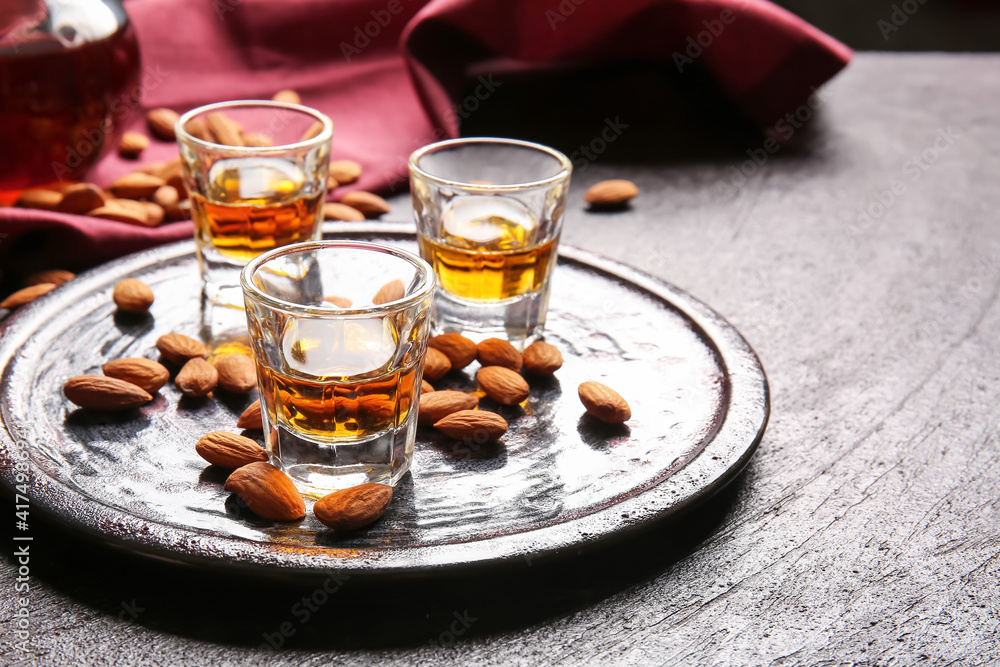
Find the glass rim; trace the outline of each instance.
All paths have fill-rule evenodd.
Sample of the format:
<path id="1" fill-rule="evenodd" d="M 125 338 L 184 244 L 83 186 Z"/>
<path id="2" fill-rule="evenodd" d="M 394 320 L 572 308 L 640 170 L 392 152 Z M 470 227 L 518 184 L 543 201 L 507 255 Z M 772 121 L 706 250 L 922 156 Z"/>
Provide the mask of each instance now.
<path id="1" fill-rule="evenodd" d="M 389 314 L 410 307 L 433 293 L 436 287 L 436 276 L 431 266 L 423 259 L 409 251 L 382 244 L 360 241 L 334 240 L 321 240 L 291 244 L 270 250 L 250 260 L 242 270 L 240 276 L 241 287 L 245 298 L 251 297 L 272 309 L 291 314 L 305 314 L 328 319 Z M 421 281 L 414 292 L 399 299 L 382 304 L 356 308 L 339 308 L 335 310 L 287 301 L 265 293 L 250 280 L 250 276 L 269 261 L 282 256 L 312 250 L 320 250 L 330 248 L 342 248 L 375 251 L 391 255 L 408 262 L 421 272 Z"/>
<path id="2" fill-rule="evenodd" d="M 569 178 L 572 172 L 572 164 L 566 155 L 557 150 L 539 143 L 515 139 L 492 137 L 464 137 L 436 142 L 417 149 L 410 156 L 408 162 L 410 173 L 438 184 L 484 191 L 508 191 L 549 186 Z M 514 146 L 533 150 L 544 153 L 556 159 L 561 165 L 560 171 L 552 176 L 537 180 L 506 184 L 486 184 L 457 181 L 436 176 L 419 166 L 419 160 L 428 154 L 452 146 L 474 145 L 472 144 L 488 144 Z"/>
<path id="3" fill-rule="evenodd" d="M 204 105 L 190 110 L 182 115 L 175 123 L 175 133 L 178 139 L 196 146 L 222 152 L 230 152 L 237 154 L 281 153 L 293 149 L 309 148 L 332 139 L 333 129 L 333 121 L 325 114 L 315 109 L 299 104 L 269 100 L 235 100 Z M 186 122 L 198 115 L 235 107 L 266 107 L 290 110 L 305 113 L 324 125 L 317 137 L 292 143 L 261 147 L 251 146 L 233 146 L 202 140 L 188 133 L 184 128 Z"/>

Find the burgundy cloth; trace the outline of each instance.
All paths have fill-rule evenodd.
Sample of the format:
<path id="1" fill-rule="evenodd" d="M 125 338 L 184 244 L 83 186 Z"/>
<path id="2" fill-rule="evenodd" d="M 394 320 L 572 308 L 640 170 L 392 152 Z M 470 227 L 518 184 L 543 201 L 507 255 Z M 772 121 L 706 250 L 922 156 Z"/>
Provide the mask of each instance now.
<path id="1" fill-rule="evenodd" d="M 386 192 L 405 182 L 407 155 L 422 144 L 459 134 L 458 119 L 451 104 L 464 93 L 470 73 L 489 72 L 492 64 L 544 70 L 640 59 L 682 68 L 695 66 L 708 73 L 728 98 L 761 126 L 770 125 L 848 63 L 851 50 L 784 10 L 762 0 L 280 0 L 131 0 L 125 4 L 137 29 L 143 61 L 143 107 L 168 106 L 181 112 L 202 104 L 231 99 L 268 98 L 279 89 L 293 88 L 301 94 L 303 103 L 326 112 L 334 121 L 333 157 L 359 160 L 366 170 L 353 188 Z M 27 228 L 48 230 L 42 254 L 74 268 L 192 234 L 190 222 L 148 229 L 83 217 L 0 210 L 0 235 L 8 249 Z M 97 165 L 88 179 L 103 185 L 134 168 L 136 163 L 111 154 Z M 143 162 L 176 157 L 176 144 L 155 141 L 143 152 Z M 128 128 L 142 130 L 142 113 L 134 113 Z"/>

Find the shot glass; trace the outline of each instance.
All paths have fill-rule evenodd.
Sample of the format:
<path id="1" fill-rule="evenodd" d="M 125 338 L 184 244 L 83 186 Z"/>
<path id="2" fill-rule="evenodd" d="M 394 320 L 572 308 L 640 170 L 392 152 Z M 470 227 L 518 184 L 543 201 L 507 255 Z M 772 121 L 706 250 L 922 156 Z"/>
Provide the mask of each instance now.
<path id="1" fill-rule="evenodd" d="M 333 122 L 321 112 L 299 105 L 268 101 L 237 101 L 202 106 L 183 115 L 177 122 L 176 131 L 187 187 L 190 193 L 195 230 L 194 234 L 205 297 L 216 305 L 242 308 L 243 296 L 240 287 L 240 272 L 248 260 L 267 250 L 293 243 L 320 239 L 322 231 L 322 207 L 325 200 Z"/>
<path id="2" fill-rule="evenodd" d="M 434 268 L 438 283 L 433 312 L 434 332 L 459 332 L 477 341 L 489 337 L 505 338 L 519 348 L 539 337 L 545 325 L 552 273 L 557 259 L 557 250 L 572 166 L 567 157 L 554 149 L 530 142 L 493 138 L 466 138 L 433 143 L 414 152 L 409 159 L 412 198 L 421 254 Z"/>
<path id="3" fill-rule="evenodd" d="M 429 310 L 435 288 L 432 268 L 417 256 L 398 249 L 364 242 L 320 241 L 281 247 L 249 261 L 241 276 L 251 347 L 256 362 L 266 446 L 271 462 L 290 476 L 304 494 L 319 497 L 333 490 L 370 482 L 394 485 L 410 467 L 416 430 L 419 395 L 429 329 Z"/>

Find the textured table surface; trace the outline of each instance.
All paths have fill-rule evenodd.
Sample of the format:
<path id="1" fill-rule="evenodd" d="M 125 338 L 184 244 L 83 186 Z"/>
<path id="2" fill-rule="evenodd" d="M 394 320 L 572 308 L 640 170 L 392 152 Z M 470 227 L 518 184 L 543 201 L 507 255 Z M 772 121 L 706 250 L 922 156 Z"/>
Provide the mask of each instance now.
<path id="1" fill-rule="evenodd" d="M 220 577 L 120 555 L 33 520 L 29 581 L 31 654 L 13 648 L 17 568 L 12 517 L 4 521 L 4 556 L 0 562 L 0 661 L 60 665 L 383 664 L 506 664 L 899 665 L 993 664 L 1000 660 L 1000 445 L 998 439 L 1000 356 L 992 352 L 1000 326 L 1000 187 L 999 56 L 862 55 L 821 93 L 818 111 L 795 133 L 794 144 L 768 154 L 760 138 L 694 151 L 699 139 L 669 137 L 633 121 L 599 154 L 578 163 L 574 191 L 608 177 L 631 177 L 643 191 L 630 210 L 609 215 L 570 210 L 563 241 L 622 260 L 684 288 L 726 315 L 755 347 L 768 373 L 772 392 L 771 421 L 759 451 L 744 474 L 722 494 L 685 518 L 657 526 L 641 536 L 559 564 L 531 563 L 487 576 L 393 586 L 331 580 L 326 590 Z M 393 220 L 408 218 L 406 196 L 393 199 Z"/>

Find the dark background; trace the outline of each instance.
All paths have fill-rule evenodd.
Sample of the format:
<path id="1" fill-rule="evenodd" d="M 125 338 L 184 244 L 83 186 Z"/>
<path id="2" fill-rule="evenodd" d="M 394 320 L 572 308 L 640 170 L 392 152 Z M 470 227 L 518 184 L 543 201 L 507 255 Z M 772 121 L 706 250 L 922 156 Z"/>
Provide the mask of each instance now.
<path id="1" fill-rule="evenodd" d="M 900 51 L 1000 51 L 1000 3 L 995 0 L 876 0 L 775 0 L 777 4 L 791 11 L 856 50 Z M 894 6 L 904 10 L 913 10 L 900 31 L 889 31 L 884 37 L 878 21 L 885 20 L 891 24 Z"/>

